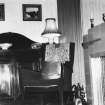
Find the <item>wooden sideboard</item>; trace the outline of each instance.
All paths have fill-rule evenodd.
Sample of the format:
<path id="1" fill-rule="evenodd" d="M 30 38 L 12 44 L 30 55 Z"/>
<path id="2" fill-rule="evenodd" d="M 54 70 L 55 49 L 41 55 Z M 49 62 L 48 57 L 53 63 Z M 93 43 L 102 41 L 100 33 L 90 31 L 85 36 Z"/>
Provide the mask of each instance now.
<path id="1" fill-rule="evenodd" d="M 40 80 L 40 79 L 42 75 L 41 74 L 45 65 L 42 64 L 47 64 L 48 67 L 48 63 L 44 61 L 45 57 L 45 45 L 47 44 L 42 44 L 40 48 L 36 49 L 32 49 L 31 46 L 33 43 L 37 43 L 35 42 L 34 42 L 24 36 L 20 34 L 14 33 L 8 32 L 10 33 L 4 33 L 0 35 L 0 43 L 11 43 L 14 45 L 7 50 L 0 50 L 0 63 L 3 64 L 12 64 L 14 68 L 15 66 L 17 71 L 18 69 L 19 83 L 20 94 L 21 96 L 21 92 L 24 91 L 23 88 L 24 84 L 30 87 L 30 86 L 35 85 L 34 82 L 32 84 L 31 82 L 38 79 Z M 74 53 L 75 45 L 74 43 L 70 43 L 70 61 L 65 63 L 64 66 L 63 79 L 64 87 L 63 89 L 66 93 L 71 92 L 72 84 L 72 75 L 73 69 L 74 57 Z M 16 91 L 16 89 L 13 90 Z"/>

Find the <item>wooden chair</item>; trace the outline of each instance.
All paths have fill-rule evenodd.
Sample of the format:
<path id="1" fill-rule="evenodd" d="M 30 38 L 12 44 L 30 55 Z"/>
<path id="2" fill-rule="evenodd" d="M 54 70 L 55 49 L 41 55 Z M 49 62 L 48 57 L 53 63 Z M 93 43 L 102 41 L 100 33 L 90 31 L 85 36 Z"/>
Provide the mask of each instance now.
<path id="1" fill-rule="evenodd" d="M 25 96 L 28 92 L 28 94 L 35 93 L 33 94 L 42 93 L 53 92 L 57 92 L 58 98 L 58 103 L 59 105 L 63 105 L 64 104 L 63 100 L 64 84 L 64 70 L 65 68 L 69 68 L 70 67 L 71 70 L 73 68 L 69 66 L 74 66 L 73 65 L 74 55 L 74 43 L 71 43 L 70 48 L 71 51 L 72 49 L 72 54 L 70 56 L 71 61 L 69 62 L 64 63 L 66 64 L 61 64 L 57 62 L 53 62 L 52 60 L 48 62 L 42 60 L 42 63 L 40 71 L 38 70 L 37 72 L 37 66 L 36 68 L 37 63 L 37 59 L 36 61 L 34 67 L 35 65 L 36 70 L 30 70 L 24 67 L 22 68 L 21 69 L 22 75 L 21 73 L 22 80 L 23 92 L 23 96 Z M 55 76 L 58 76 L 58 78 L 53 78 L 53 76 L 55 73 Z M 40 104 L 44 104 L 44 100 L 42 98 L 42 103 Z M 60 74 L 56 72 L 59 71 L 60 68 Z M 23 65 L 25 66 L 28 64 Z M 50 72 L 51 74 L 49 77 Z"/>
<path id="2" fill-rule="evenodd" d="M 43 67 L 42 65 L 42 70 L 40 71 L 34 71 L 23 69 L 21 69 L 21 73 L 22 81 L 23 88 L 22 92 L 23 90 L 23 94 L 24 98 L 27 94 L 36 94 L 41 93 L 42 96 L 45 93 L 52 92 L 56 92 L 58 96 L 59 105 L 63 105 L 63 81 L 64 83 L 63 78 L 63 65 L 59 64 L 56 63 L 58 62 L 53 62 L 55 63 L 51 64 L 48 62 L 44 62 Z M 59 66 L 60 69 L 61 67 L 61 73 L 60 77 L 55 79 L 53 78 L 54 79 L 49 79 L 50 77 L 52 78 L 51 75 L 47 77 L 46 73 L 44 73 L 42 72 L 46 69 L 54 70 L 56 68 L 53 66 Z M 42 103 L 44 103 L 43 97 L 41 97 L 41 101 L 43 101 Z"/>

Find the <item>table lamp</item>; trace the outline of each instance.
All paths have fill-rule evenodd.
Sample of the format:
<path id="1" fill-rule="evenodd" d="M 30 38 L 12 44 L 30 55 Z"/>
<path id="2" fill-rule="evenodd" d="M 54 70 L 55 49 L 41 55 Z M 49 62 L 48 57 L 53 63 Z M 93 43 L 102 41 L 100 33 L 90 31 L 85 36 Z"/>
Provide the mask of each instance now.
<path id="1" fill-rule="evenodd" d="M 54 43 L 54 38 L 57 37 L 61 36 L 61 34 L 58 29 L 56 23 L 56 19 L 54 18 L 47 18 L 46 20 L 45 18 L 45 23 L 46 21 L 44 32 L 42 33 L 42 37 L 47 38 L 48 38 L 50 44 L 53 43 Z"/>

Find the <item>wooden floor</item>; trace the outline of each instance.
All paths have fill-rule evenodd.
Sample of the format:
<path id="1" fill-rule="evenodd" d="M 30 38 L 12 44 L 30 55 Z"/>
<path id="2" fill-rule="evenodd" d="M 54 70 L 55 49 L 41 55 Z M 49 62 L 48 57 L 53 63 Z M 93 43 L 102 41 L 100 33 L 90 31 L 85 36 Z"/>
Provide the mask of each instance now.
<path id="1" fill-rule="evenodd" d="M 58 105 L 59 104 L 58 101 L 59 103 L 58 93 L 53 92 L 50 92 L 46 93 L 43 94 L 41 93 L 39 94 L 40 93 L 26 94 L 24 96 L 24 98 L 20 96 L 21 97 L 19 97 L 15 100 L 11 99 L 7 100 L 9 99 L 0 100 L 0 105 Z M 71 96 L 69 95 L 67 94 L 69 93 L 65 94 L 64 95 L 64 105 L 71 105 L 73 104 L 70 104 L 70 100 Z"/>
<path id="2" fill-rule="evenodd" d="M 53 93 L 49 92 L 51 93 L 45 93 L 41 94 L 40 92 L 40 94 L 36 93 L 38 94 L 25 95 L 24 99 L 25 97 L 25 102 L 24 100 L 25 104 L 26 105 L 30 105 L 28 104 L 35 105 L 58 105 L 58 100 L 57 93 L 51 92 Z"/>
<path id="3" fill-rule="evenodd" d="M 24 96 L 24 99 L 23 97 L 19 97 L 19 98 L 15 100 L 11 99 L 4 99 L 0 100 L 0 105 L 58 105 L 58 98 L 56 93 L 47 93 L 45 94 L 28 94 Z"/>

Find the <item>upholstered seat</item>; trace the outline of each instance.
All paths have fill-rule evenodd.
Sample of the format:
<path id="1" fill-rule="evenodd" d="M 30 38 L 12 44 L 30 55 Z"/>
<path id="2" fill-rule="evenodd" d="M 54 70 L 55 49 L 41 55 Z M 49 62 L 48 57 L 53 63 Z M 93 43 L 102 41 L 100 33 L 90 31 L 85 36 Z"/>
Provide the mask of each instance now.
<path id="1" fill-rule="evenodd" d="M 22 77 L 23 81 L 23 85 L 26 86 L 31 86 L 35 87 L 42 86 L 43 87 L 44 86 L 55 85 L 59 84 L 60 78 L 58 79 L 43 79 L 43 78 L 39 72 L 37 73 L 33 72 L 35 71 L 31 71 L 27 70 L 29 71 L 25 70 L 26 71 L 22 70 L 23 74 Z M 24 76 L 25 76 L 25 77 L 24 78 Z M 27 77 L 27 78 L 26 79 L 26 77 Z"/>
<path id="2" fill-rule="evenodd" d="M 63 78 L 61 78 L 61 74 L 59 78 L 54 78 L 54 76 L 52 80 L 50 77 L 52 75 L 48 76 L 47 75 L 45 70 L 44 74 L 45 72 L 45 75 L 43 75 L 44 68 L 47 68 L 45 67 L 47 66 L 43 67 L 42 65 L 43 70 L 42 68 L 42 71 L 35 72 L 35 71 L 26 70 L 22 70 L 22 76 L 21 74 L 22 78 L 23 92 L 23 97 L 28 96 L 25 94 L 34 94 L 32 93 L 37 94 L 39 91 L 39 94 L 43 93 L 42 94 L 46 92 L 46 93 L 51 92 L 56 92 L 57 94 L 59 93 L 58 97 L 58 101 L 59 105 L 61 105 L 62 102 L 63 104 Z M 52 70 L 54 70 L 53 68 Z"/>
<path id="3" fill-rule="evenodd" d="M 58 70 L 59 72 L 57 65 L 58 65 L 60 66 L 60 70 L 61 68 L 61 64 L 57 64 L 57 62 L 54 63 L 49 65 L 49 62 L 45 63 L 43 64 L 45 65 L 43 65 L 41 70 L 39 71 L 26 70 L 26 69 L 21 71 L 22 73 L 22 84 L 24 89 L 27 88 L 32 88 L 30 87 L 36 88 L 40 88 L 44 89 L 45 88 L 50 89 L 55 88 L 53 89 L 57 88 L 56 89 L 61 86 L 63 82 L 61 78 L 61 74 L 58 74 Z M 41 90 L 44 91 L 46 90 Z M 59 76 L 56 76 L 57 75 Z"/>

